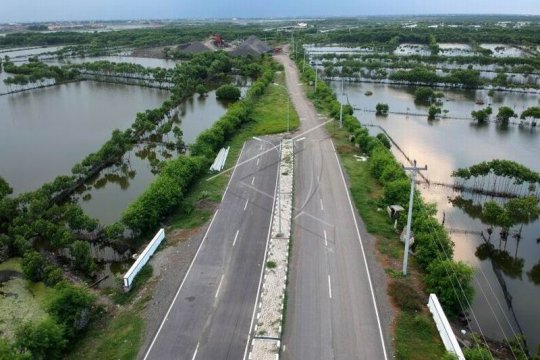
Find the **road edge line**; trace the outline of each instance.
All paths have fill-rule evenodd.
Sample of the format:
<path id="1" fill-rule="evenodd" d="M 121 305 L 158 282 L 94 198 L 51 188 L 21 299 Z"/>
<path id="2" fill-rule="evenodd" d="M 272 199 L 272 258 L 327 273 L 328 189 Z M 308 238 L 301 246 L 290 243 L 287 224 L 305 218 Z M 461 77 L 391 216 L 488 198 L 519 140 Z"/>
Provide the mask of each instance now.
<path id="1" fill-rule="evenodd" d="M 255 317 L 257 310 L 257 305 L 259 301 L 262 282 L 264 273 L 270 239 L 271 236 L 275 205 L 276 201 L 277 188 L 280 169 L 280 165 L 281 161 L 278 158 L 278 162 L 276 174 L 276 179 L 274 193 L 274 197 L 272 205 L 269 227 L 265 249 L 265 252 L 263 261 L 261 264 L 261 272 L 258 287 L 257 293 L 253 309 L 253 312 L 248 333 L 244 354 L 242 358 L 244 360 L 246 359 L 246 357 L 250 343 L 251 333 L 253 328 Z"/>
<path id="2" fill-rule="evenodd" d="M 370 273 L 365 252 L 362 241 L 356 216 L 343 171 L 337 152 L 332 139 L 330 139 L 334 154 L 339 167 L 344 187 L 348 200 L 349 204 L 354 220 L 356 230 L 367 274 L 371 295 L 373 301 L 373 305 L 375 310 L 380 337 L 382 347 L 385 360 L 388 360 L 385 341 L 384 340 L 380 318 L 376 300 Z"/>

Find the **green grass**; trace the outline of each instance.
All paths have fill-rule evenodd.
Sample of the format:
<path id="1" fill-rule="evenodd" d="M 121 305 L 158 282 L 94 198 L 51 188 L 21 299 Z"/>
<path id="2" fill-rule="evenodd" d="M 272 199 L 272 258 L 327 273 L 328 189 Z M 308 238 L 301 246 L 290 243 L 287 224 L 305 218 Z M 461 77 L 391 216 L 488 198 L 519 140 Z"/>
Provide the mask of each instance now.
<path id="1" fill-rule="evenodd" d="M 140 271 L 137 275 L 133 281 L 132 286 L 129 292 L 125 292 L 122 290 L 118 290 L 113 293 L 113 300 L 118 304 L 123 305 L 127 303 L 133 299 L 137 295 L 139 291 L 142 287 L 152 276 L 153 270 L 150 264 L 146 264 Z"/>
<path id="2" fill-rule="evenodd" d="M 22 272 L 21 263 L 21 258 L 11 258 L 6 261 L 0 263 L 0 271 L 7 270 Z"/>
<path id="3" fill-rule="evenodd" d="M 236 136 L 225 145 L 231 148 L 224 169 L 232 169 L 238 158 L 244 142 L 255 136 L 283 133 L 287 131 L 287 92 L 285 88 L 270 84 L 256 105 L 251 116 L 252 120 L 241 128 Z M 220 176 L 209 174 L 193 185 L 189 195 L 185 198 L 183 206 L 170 217 L 169 224 L 172 229 L 191 229 L 199 227 L 209 220 L 214 211 L 206 206 L 199 206 L 204 202 L 216 204 L 220 202 L 232 171 L 229 171 Z M 291 103 L 290 114 L 290 131 L 297 129 L 299 125 L 298 116 Z M 276 74 L 275 82 L 285 86 L 284 73 Z"/>
<path id="4" fill-rule="evenodd" d="M 101 319 L 94 323 L 86 335 L 84 341 L 78 343 L 70 354 L 66 359 L 89 360 L 101 359 L 108 360 L 127 360 L 134 359 L 138 352 L 142 339 L 142 335 L 144 328 L 144 322 L 140 314 L 143 309 L 139 308 L 137 309 L 125 309 L 114 317 L 106 317 Z"/>
<path id="5" fill-rule="evenodd" d="M 442 344 L 437 330 L 432 320 L 426 314 L 411 314 L 403 311 L 397 318 L 395 333 L 396 359 L 401 360 L 437 360 L 442 359 L 446 352 Z"/>

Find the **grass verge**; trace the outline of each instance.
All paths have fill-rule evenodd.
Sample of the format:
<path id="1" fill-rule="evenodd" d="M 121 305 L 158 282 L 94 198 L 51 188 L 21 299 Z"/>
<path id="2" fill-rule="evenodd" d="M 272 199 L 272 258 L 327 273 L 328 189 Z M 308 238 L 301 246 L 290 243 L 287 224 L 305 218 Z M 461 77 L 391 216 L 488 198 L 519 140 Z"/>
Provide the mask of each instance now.
<path id="1" fill-rule="evenodd" d="M 376 237 L 376 247 L 380 254 L 379 259 L 388 275 L 389 289 L 393 288 L 394 282 L 411 289 L 408 293 L 401 292 L 396 296 L 407 297 L 411 299 L 395 298 L 390 293 L 397 315 L 394 321 L 394 346 L 396 358 L 402 360 L 436 360 L 444 358 L 446 353 L 434 323 L 424 305 L 426 302 L 423 287 L 422 275 L 418 271 L 413 258 L 410 264 L 410 275 L 404 279 L 401 274 L 401 260 L 403 256 L 403 247 L 384 208 L 379 206 L 379 199 L 382 195 L 382 188 L 375 178 L 371 175 L 368 162 L 359 159 L 360 150 L 354 147 L 348 140 L 349 133 L 343 129 L 338 129 L 335 121 L 327 124 L 327 130 L 332 136 L 336 149 L 349 180 L 349 188 L 355 205 L 366 226 L 368 232 Z M 422 306 L 421 310 L 410 304 L 419 302 Z"/>

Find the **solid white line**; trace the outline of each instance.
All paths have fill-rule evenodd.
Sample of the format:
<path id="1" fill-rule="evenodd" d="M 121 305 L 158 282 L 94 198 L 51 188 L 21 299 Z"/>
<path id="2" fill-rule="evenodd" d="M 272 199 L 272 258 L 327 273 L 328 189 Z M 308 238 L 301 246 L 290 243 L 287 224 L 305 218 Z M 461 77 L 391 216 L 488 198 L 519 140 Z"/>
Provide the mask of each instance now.
<path id="1" fill-rule="evenodd" d="M 195 359 L 198 352 L 199 347 L 199 343 L 197 343 L 197 346 L 193 355 L 192 360 L 193 360 Z"/>
<path id="2" fill-rule="evenodd" d="M 257 158 L 257 162 L 256 164 L 258 167 L 260 159 L 261 158 Z"/>
<path id="3" fill-rule="evenodd" d="M 261 287 L 264 271 L 265 266 L 261 266 L 261 271 L 260 276 L 257 293 L 253 309 L 252 317 L 247 338 L 244 354 L 242 359 L 245 360 L 247 355 L 250 342 L 250 337 L 253 327 L 257 308 L 257 304 L 259 299 Z M 272 228 L 273 217 L 274 213 L 274 208 L 276 201 L 277 188 L 280 168 L 279 164 L 277 165 L 276 180 L 275 185 L 273 202 L 271 212 L 269 227 L 267 237 L 267 241 L 265 249 L 264 258 L 262 264 L 266 264 L 267 255 L 269 242 Z"/>
<path id="4" fill-rule="evenodd" d="M 161 323 L 159 328 L 152 341 L 143 359 L 146 360 L 156 341 L 169 315 L 171 310 L 174 305 L 183 286 L 199 253 L 210 229 L 216 217 L 220 210 L 218 209 L 214 214 L 214 215 L 199 246 L 195 255 L 177 291 Z"/>
<path id="5" fill-rule="evenodd" d="M 377 321 L 384 357 L 385 360 L 388 360 L 385 344 L 378 310 L 377 308 L 375 296 L 372 282 L 362 241 L 360 234 L 358 225 L 353 206 L 346 183 L 343 171 L 336 150 L 332 141 L 331 143 L 335 156 L 341 174 L 342 180 L 344 187 L 348 200 L 351 212 L 354 219 L 354 222 L 360 245 L 365 267 L 367 273 L 370 290 Z"/>
<path id="6" fill-rule="evenodd" d="M 238 166 L 235 166 L 232 173 L 222 197 L 222 202 L 229 188 L 231 182 L 234 176 L 234 174 Z M 242 147 L 241 151 L 238 158 L 238 161 L 240 161 L 243 151 L 245 147 L 245 141 Z"/>
<path id="7" fill-rule="evenodd" d="M 325 246 L 328 246 L 327 239 L 327 235 L 326 230 L 323 230 L 324 234 L 325 244 Z"/>
<path id="8" fill-rule="evenodd" d="M 224 276 L 224 274 L 222 274 L 217 290 L 215 296 L 215 298 L 217 298 L 219 294 L 222 283 Z"/>
<path id="9" fill-rule="evenodd" d="M 253 177 L 251 183 L 251 185 L 254 185 L 255 177 Z"/>
<path id="10" fill-rule="evenodd" d="M 328 284 L 329 298 L 332 299 L 332 295 L 331 280 L 330 275 L 328 275 Z"/>
<path id="11" fill-rule="evenodd" d="M 321 198 L 320 201 L 321 210 L 324 211 L 324 208 L 323 201 Z"/>
<path id="12" fill-rule="evenodd" d="M 245 205 L 244 208 L 244 212 L 246 210 L 249 202 L 249 199 L 246 199 Z"/>
<path id="13" fill-rule="evenodd" d="M 239 234 L 239 230 L 238 229 L 234 238 L 234 240 L 232 246 L 234 247 L 237 240 Z"/>

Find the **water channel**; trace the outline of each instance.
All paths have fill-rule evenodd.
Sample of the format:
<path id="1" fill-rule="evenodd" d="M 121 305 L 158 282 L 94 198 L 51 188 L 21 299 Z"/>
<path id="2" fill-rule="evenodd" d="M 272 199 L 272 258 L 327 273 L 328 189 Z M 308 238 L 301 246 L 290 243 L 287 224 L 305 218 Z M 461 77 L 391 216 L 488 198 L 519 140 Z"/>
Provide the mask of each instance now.
<path id="1" fill-rule="evenodd" d="M 474 281 L 475 297 L 472 306 L 472 312 L 480 325 L 472 324 L 475 329 L 481 329 L 486 336 L 501 339 L 505 337 L 510 339 L 522 330 L 528 340 L 529 349 L 534 353 L 540 341 L 540 307 L 537 302 L 540 297 L 540 220 L 523 226 L 522 239 L 518 242 L 510 236 L 507 241 L 502 241 L 497 230 L 491 238 L 491 245 L 486 243 L 479 234 L 488 227 L 449 201 L 460 195 L 465 199 L 478 203 L 487 200 L 481 197 L 456 193 L 444 187 L 420 187 L 425 200 L 437 203 L 439 220 L 445 219 L 445 226 L 452 231 L 451 236 L 455 244 L 455 258 L 471 264 L 476 269 Z M 386 117 L 376 117 L 374 113 L 357 110 L 356 115 L 362 123 L 382 126 L 411 159 L 416 159 L 420 166 L 428 165 L 427 177 L 432 181 L 452 183 L 451 172 L 455 169 L 498 158 L 516 161 L 536 171 L 540 171 L 540 130 L 528 127 L 510 126 L 505 129 L 494 123 L 479 127 L 470 120 L 442 119 L 428 122 L 427 116 L 419 116 L 390 114 Z M 529 106 L 540 106 L 540 97 L 530 94 L 497 92 L 490 98 L 484 90 L 473 91 L 443 90 L 445 96 L 443 108 L 449 110 L 448 117 L 470 117 L 470 112 L 486 106 L 489 102 L 496 112 L 499 106 L 509 106 L 520 112 Z M 350 102 L 355 108 L 373 110 L 378 102 L 387 103 L 392 111 L 407 113 L 427 113 L 427 107 L 414 104 L 413 88 L 386 85 L 349 83 L 343 86 Z M 332 82 L 336 93 L 340 93 L 341 82 Z M 405 158 L 393 147 L 396 157 L 405 164 Z M 476 99 L 486 99 L 486 105 L 475 105 Z M 373 92 L 372 96 L 364 95 L 369 91 Z M 370 128 L 375 134 L 378 128 Z"/>

